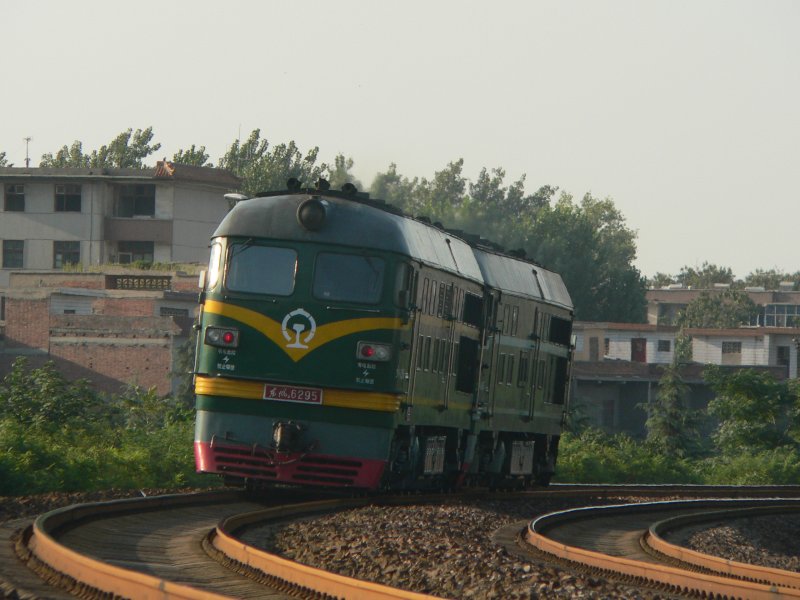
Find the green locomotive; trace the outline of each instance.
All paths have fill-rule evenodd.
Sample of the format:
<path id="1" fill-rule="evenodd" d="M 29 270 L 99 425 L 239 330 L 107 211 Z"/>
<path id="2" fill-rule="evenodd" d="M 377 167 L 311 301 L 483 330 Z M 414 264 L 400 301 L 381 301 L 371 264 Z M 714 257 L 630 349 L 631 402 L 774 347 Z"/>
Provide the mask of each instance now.
<path id="1" fill-rule="evenodd" d="M 195 455 L 197 469 L 256 486 L 272 483 L 368 489 L 441 489 L 468 483 L 519 487 L 534 482 L 547 484 L 554 471 L 559 438 L 566 408 L 571 357 L 572 302 L 560 276 L 539 266 L 499 251 L 483 240 L 451 232 L 422 220 L 412 218 L 351 188 L 334 193 L 321 181 L 316 190 L 304 190 L 292 180 L 288 191 L 266 193 L 237 203 L 213 234 L 209 267 L 201 279 L 201 310 L 195 370 L 196 416 Z"/>

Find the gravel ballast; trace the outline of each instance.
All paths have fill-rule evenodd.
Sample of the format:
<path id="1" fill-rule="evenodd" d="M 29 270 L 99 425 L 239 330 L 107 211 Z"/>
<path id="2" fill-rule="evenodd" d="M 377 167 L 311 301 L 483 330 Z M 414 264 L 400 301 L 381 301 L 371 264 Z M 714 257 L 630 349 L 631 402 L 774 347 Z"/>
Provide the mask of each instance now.
<path id="1" fill-rule="evenodd" d="M 373 506 L 286 524 L 274 525 L 247 532 L 245 541 L 304 564 L 347 576 L 446 598 L 641 598 L 645 599 L 670 598 L 674 596 L 576 572 L 545 560 L 538 562 L 517 558 L 492 541 L 493 534 L 504 526 L 555 510 L 591 504 L 604 504 L 646 500 L 641 498 L 608 498 L 593 501 L 586 497 L 578 499 L 492 500 L 456 502 L 440 505 L 419 505 L 399 507 Z"/>
<path id="2" fill-rule="evenodd" d="M 721 557 L 729 560 L 791 571 L 800 572 L 800 512 L 790 514 L 745 518 L 718 525 L 693 533 L 683 544 L 696 551 Z"/>

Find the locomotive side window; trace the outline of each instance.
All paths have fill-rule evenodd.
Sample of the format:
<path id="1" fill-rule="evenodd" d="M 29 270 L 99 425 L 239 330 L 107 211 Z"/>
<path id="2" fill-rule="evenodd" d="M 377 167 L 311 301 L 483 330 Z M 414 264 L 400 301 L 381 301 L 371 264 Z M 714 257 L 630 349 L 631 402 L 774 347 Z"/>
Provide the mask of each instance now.
<path id="1" fill-rule="evenodd" d="M 475 389 L 476 377 L 475 378 L 479 352 L 479 342 L 461 335 L 459 343 L 459 349 L 455 390 L 465 393 L 473 393 Z"/>
<path id="2" fill-rule="evenodd" d="M 571 321 L 559 317 L 553 316 L 550 322 L 549 340 L 557 344 L 566 346 L 570 345 L 572 328 Z"/>
<path id="3" fill-rule="evenodd" d="M 385 263 L 381 258 L 358 255 L 331 253 L 319 253 L 317 257 L 312 288 L 313 295 L 317 298 L 325 300 L 372 304 L 377 303 L 380 299 L 383 287 Z"/>
<path id="4" fill-rule="evenodd" d="M 222 247 L 220 243 L 213 243 L 211 249 L 209 263 L 206 289 L 213 289 L 219 281 L 219 275 L 221 271 L 221 261 Z"/>
<path id="5" fill-rule="evenodd" d="M 567 374 L 568 362 L 566 358 L 562 357 L 557 357 L 555 360 L 554 378 L 553 385 L 553 394 L 551 400 L 552 403 L 557 404 L 563 404 L 564 401 L 567 383 Z"/>
<path id="6" fill-rule="evenodd" d="M 246 242 L 233 244 L 229 256 L 229 263 L 226 279 L 226 287 L 232 291 L 262 294 L 286 296 L 291 295 L 294 289 L 295 277 L 297 269 L 297 254 L 293 249 L 255 245 Z"/>
<path id="7" fill-rule="evenodd" d="M 413 301 L 413 297 L 415 273 L 414 269 L 409 265 L 405 263 L 399 263 L 397 266 L 395 292 L 396 292 L 395 301 L 396 305 L 401 308 L 409 308 Z"/>
<path id="8" fill-rule="evenodd" d="M 466 293 L 464 301 L 462 321 L 466 324 L 476 327 L 481 327 L 481 320 L 483 309 L 483 301 L 481 297 L 475 294 Z"/>

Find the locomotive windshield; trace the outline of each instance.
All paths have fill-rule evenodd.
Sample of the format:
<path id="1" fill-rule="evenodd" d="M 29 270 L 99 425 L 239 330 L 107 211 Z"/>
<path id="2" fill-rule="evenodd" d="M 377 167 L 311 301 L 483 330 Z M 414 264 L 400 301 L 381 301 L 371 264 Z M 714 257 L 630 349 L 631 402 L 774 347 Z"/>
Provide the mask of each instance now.
<path id="1" fill-rule="evenodd" d="M 229 264 L 226 277 L 226 287 L 232 291 L 285 296 L 291 295 L 294 289 L 295 277 L 297 269 L 297 254 L 293 249 L 255 245 L 246 242 L 231 245 Z"/>
<path id="2" fill-rule="evenodd" d="M 313 285 L 313 293 L 316 298 L 334 301 L 374 304 L 379 301 L 382 293 L 385 267 L 385 262 L 381 258 L 358 255 L 331 253 L 320 253 L 317 257 Z"/>

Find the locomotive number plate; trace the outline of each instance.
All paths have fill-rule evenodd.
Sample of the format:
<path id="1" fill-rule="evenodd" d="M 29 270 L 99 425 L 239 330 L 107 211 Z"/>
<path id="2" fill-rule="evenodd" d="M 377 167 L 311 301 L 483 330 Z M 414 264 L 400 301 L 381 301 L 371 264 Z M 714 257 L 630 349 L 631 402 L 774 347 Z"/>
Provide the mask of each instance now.
<path id="1" fill-rule="evenodd" d="M 264 389 L 263 399 L 291 402 L 298 402 L 314 404 L 322 404 L 323 390 L 318 388 L 311 388 L 292 386 L 265 384 Z"/>

